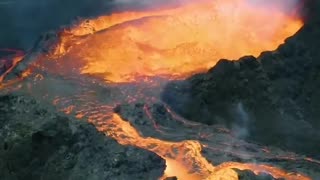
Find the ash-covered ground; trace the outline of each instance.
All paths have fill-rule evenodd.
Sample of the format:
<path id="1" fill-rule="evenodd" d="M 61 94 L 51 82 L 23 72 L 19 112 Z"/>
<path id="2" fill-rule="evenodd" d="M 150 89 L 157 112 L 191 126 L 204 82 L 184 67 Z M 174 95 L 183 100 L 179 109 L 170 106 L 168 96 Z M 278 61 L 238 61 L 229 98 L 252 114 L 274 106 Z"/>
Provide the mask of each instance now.
<path id="1" fill-rule="evenodd" d="M 251 162 L 270 165 L 284 169 L 288 172 L 300 172 L 316 180 L 320 178 L 320 162 L 318 162 L 320 145 L 319 121 L 320 95 L 318 91 L 320 84 L 319 74 L 320 66 L 319 59 L 320 35 L 317 5 L 310 1 L 312 7 L 307 14 L 306 24 L 296 35 L 289 39 L 274 52 L 265 52 L 258 58 L 248 56 L 235 61 L 222 60 L 207 73 L 199 74 L 182 81 L 171 82 L 163 91 L 158 92 L 161 83 L 153 89 L 142 85 L 115 86 L 101 85 L 98 78 L 93 81 L 78 77 L 66 77 L 39 71 L 44 78 L 32 76 L 14 87 L 6 87 L 0 91 L 0 177 L 7 180 L 17 179 L 158 179 L 163 173 L 166 164 L 160 157 L 143 149 L 120 145 L 114 140 L 97 131 L 95 127 L 85 120 L 93 118 L 101 118 L 96 125 L 106 120 L 102 113 L 116 112 L 129 122 L 145 137 L 152 137 L 164 140 L 177 142 L 187 140 L 196 140 L 204 145 L 202 154 L 211 164 L 218 165 L 224 162 Z M 36 48 L 27 57 L 25 62 L 10 74 L 11 79 L 38 54 L 47 51 L 42 39 Z M 240 172 L 240 179 L 275 179 L 267 175 L 256 176 L 251 171 Z M 85 114 L 82 122 L 74 117 L 76 111 L 81 111 Z M 114 111 L 108 107 L 114 104 L 116 99 L 119 103 Z M 162 101 L 156 98 L 158 94 L 162 94 Z M 141 94 L 141 86 L 143 97 L 136 93 L 138 89 Z M 73 107 L 73 112 L 69 112 L 68 107 Z"/>

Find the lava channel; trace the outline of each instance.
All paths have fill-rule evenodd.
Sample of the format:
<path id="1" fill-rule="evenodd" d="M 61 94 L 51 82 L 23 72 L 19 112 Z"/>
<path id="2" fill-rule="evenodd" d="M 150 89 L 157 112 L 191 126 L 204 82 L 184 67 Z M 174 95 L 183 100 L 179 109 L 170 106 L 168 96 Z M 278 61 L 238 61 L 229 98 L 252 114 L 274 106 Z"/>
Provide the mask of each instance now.
<path id="1" fill-rule="evenodd" d="M 184 78 L 192 74 L 205 71 L 215 65 L 218 60 L 222 58 L 235 59 L 248 54 L 257 56 L 263 51 L 276 49 L 287 37 L 291 36 L 301 28 L 303 24 L 298 15 L 285 12 L 275 6 L 264 7 L 253 4 L 248 0 L 202 0 L 198 1 L 189 1 L 178 6 L 135 12 L 123 12 L 82 22 L 62 31 L 57 38 L 52 41 L 45 39 L 42 43 L 43 47 L 39 48 L 36 53 L 25 58 L 21 61 L 21 57 L 13 60 L 14 65 L 7 70 L 0 79 L 0 83 L 9 72 L 13 72 L 16 65 L 22 64 L 18 71 L 29 64 L 21 77 L 34 76 L 36 81 L 45 82 L 42 85 L 60 81 L 50 81 L 48 76 L 57 77 L 84 77 L 94 79 L 98 77 L 104 80 L 105 86 L 110 84 L 106 82 L 113 82 L 117 84 L 127 82 L 135 83 L 141 77 L 151 76 L 171 78 Z M 255 174 L 268 173 L 277 178 L 281 177 L 289 180 L 307 180 L 311 178 L 298 174 L 291 174 L 272 166 L 229 162 L 216 166 L 209 163 L 201 154 L 201 144 L 197 141 L 170 142 L 148 137 L 142 137 L 135 128 L 116 114 L 110 114 L 110 108 L 106 106 L 105 122 L 96 126 L 98 130 L 115 139 L 121 144 L 136 146 L 154 152 L 166 160 L 167 168 L 163 177 L 176 176 L 182 180 L 215 179 L 222 178 L 232 180 L 238 179 L 237 173 L 231 168 L 252 170 Z M 66 90 L 55 90 L 49 89 L 38 95 L 46 98 L 60 96 L 59 92 L 67 96 Z M 65 107 L 63 111 L 67 114 L 82 106 L 71 101 L 71 106 Z M 97 104 L 92 100 L 103 101 L 90 92 L 87 103 Z M 32 91 L 33 94 L 40 93 L 41 83 L 36 91 Z M 96 116 L 92 116 L 90 120 L 94 125 Z M 78 118 L 84 118 L 85 114 L 79 114 Z M 32 84 L 36 90 L 37 83 L 33 82 Z M 94 83 L 88 85 L 97 86 L 100 84 Z M 71 96 L 77 92 L 69 92 Z M 99 114 L 99 109 L 95 110 Z"/>
<path id="2" fill-rule="evenodd" d="M 169 142 L 149 137 L 143 138 L 138 132 L 129 122 L 125 121 L 117 114 L 113 114 L 112 118 L 103 126 L 99 126 L 98 130 L 115 139 L 121 144 L 134 146 L 154 152 L 161 157 L 166 160 L 166 164 L 167 166 L 162 179 L 166 177 L 176 177 L 182 180 L 218 180 L 223 179 L 234 180 L 238 180 L 238 174 L 232 169 L 246 170 L 250 170 L 256 174 L 265 173 L 269 174 L 275 178 L 283 178 L 287 180 L 312 180 L 308 177 L 300 174 L 289 173 L 278 168 L 266 165 L 261 165 L 250 163 L 227 162 L 215 167 L 206 160 L 201 154 L 202 147 L 199 142 L 190 140 L 179 142 Z"/>
<path id="3" fill-rule="evenodd" d="M 0 83 L 2 82 L 6 75 L 11 72 L 16 65 L 24 58 L 25 54 L 26 53 L 20 50 L 10 49 L 0 49 L 0 53 L 2 52 L 7 54 L 11 54 L 5 57 L 1 57 L 0 55 Z M 0 85 L 1 88 L 1 83 Z"/>

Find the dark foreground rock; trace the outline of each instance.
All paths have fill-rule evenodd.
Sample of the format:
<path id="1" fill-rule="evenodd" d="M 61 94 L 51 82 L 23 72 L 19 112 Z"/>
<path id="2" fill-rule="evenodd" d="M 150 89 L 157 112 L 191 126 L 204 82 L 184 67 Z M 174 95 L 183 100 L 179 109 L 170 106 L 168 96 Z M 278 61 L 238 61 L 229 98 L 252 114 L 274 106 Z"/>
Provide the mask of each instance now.
<path id="1" fill-rule="evenodd" d="M 263 174 L 255 175 L 253 172 L 249 171 L 241 171 L 237 170 L 237 172 L 239 175 L 239 180 L 285 180 L 283 179 L 276 179 L 271 176 L 267 174 Z"/>
<path id="2" fill-rule="evenodd" d="M 32 180 L 43 179 L 49 180 L 66 179 L 84 180 L 119 179 L 156 179 L 162 175 L 165 167 L 164 161 L 154 154 L 137 148 L 120 146 L 116 141 L 97 132 L 95 128 L 89 124 L 58 115 L 51 108 L 37 102 L 33 99 L 23 96 L 0 96 L 0 157 L 1 161 L 0 166 L 0 179 L 7 180 L 32 179 Z"/>
<path id="3" fill-rule="evenodd" d="M 240 138 L 244 138 L 310 155 L 318 156 L 318 149 L 320 149 L 320 134 L 318 130 L 320 127 L 320 90 L 320 53 L 319 49 L 320 45 L 320 35 L 318 18 L 319 14 L 316 7 L 313 7 L 308 14 L 305 25 L 297 34 L 290 38 L 275 51 L 262 53 L 258 58 L 247 56 L 234 61 L 221 59 L 214 68 L 210 69 L 207 73 L 196 75 L 184 81 L 179 81 L 169 84 L 163 94 L 163 100 L 167 103 L 177 112 L 184 117 L 191 120 L 207 124 L 223 124 L 234 130 L 238 134 Z"/>

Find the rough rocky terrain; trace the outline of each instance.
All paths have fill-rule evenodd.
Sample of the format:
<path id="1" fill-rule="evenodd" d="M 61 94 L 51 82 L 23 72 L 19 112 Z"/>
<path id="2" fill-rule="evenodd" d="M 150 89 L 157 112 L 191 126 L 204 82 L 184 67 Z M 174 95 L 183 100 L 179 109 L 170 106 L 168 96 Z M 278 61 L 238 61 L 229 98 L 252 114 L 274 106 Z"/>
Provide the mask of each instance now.
<path id="1" fill-rule="evenodd" d="M 60 179 L 89 180 L 116 179 L 122 180 L 133 179 L 156 179 L 162 176 L 165 167 L 164 160 L 150 152 L 132 147 L 127 147 L 119 145 L 116 141 L 96 131 L 95 127 L 87 123 L 61 115 L 52 107 L 41 104 L 33 98 L 22 95 L 9 95 L 0 97 L 0 157 L 1 161 L 0 166 L 0 177 L 4 180 L 40 179 L 53 180 Z"/>
<path id="2" fill-rule="evenodd" d="M 209 124 L 223 124 L 233 129 L 241 134 L 242 138 L 253 140 L 266 144 L 284 148 L 305 154 L 309 154 L 314 156 L 319 157 L 320 142 L 320 135 L 318 130 L 320 127 L 320 123 L 319 119 L 320 115 L 320 96 L 319 92 L 320 82 L 319 69 L 320 71 L 320 41 L 318 40 L 320 36 L 319 25 L 319 3 L 315 1 L 306 1 L 309 6 L 304 7 L 308 10 L 305 14 L 306 16 L 304 27 L 292 37 L 288 38 L 285 43 L 276 50 L 271 52 L 264 52 L 257 58 L 251 56 L 243 57 L 238 60 L 227 60 L 223 59 L 218 62 L 216 66 L 211 69 L 206 73 L 196 75 L 184 81 L 180 81 L 174 82 L 167 86 L 167 91 L 163 95 L 163 99 L 176 111 L 184 117 L 199 122 Z"/>
<path id="3" fill-rule="evenodd" d="M 222 60 L 206 73 L 196 75 L 185 80 L 172 82 L 167 87 L 161 98 L 167 103 L 144 100 L 139 103 L 121 104 L 114 110 L 128 121 L 145 137 L 154 137 L 169 141 L 197 140 L 204 145 L 202 153 L 208 161 L 215 165 L 225 162 L 252 162 L 272 165 L 293 172 L 301 172 L 315 179 L 320 177 L 320 164 L 308 159 L 306 155 L 319 159 L 320 139 L 319 127 L 320 105 L 319 93 L 320 83 L 320 50 L 320 41 L 315 37 L 320 37 L 319 22 L 316 1 L 308 1 L 310 9 L 306 14 L 306 24 L 294 37 L 290 38 L 275 51 L 262 53 L 258 58 L 249 56 L 236 60 Z M 154 154 L 141 149 L 119 145 L 116 141 L 98 132 L 94 126 L 74 118 L 72 114 L 67 115 L 58 111 L 63 107 L 52 107 L 51 102 L 56 96 L 67 99 L 75 105 L 81 104 L 80 110 L 90 111 L 86 107 L 105 105 L 121 96 L 121 89 L 107 87 L 95 82 L 76 79 L 64 79 L 59 76 L 48 72 L 43 81 L 33 82 L 31 77 L 25 84 L 24 94 L 5 93 L 0 96 L 0 176 L 6 180 L 17 179 L 118 179 L 156 179 L 161 176 L 165 167 L 164 161 Z M 239 171 L 239 178 L 246 180 L 275 179 L 267 175 L 256 176 L 250 171 Z M 32 55 L 45 52 L 47 47 L 40 43 L 26 60 L 33 60 Z M 168 110 L 167 104 L 179 114 L 186 118 L 185 119 Z M 45 37 L 40 41 L 51 45 L 52 38 L 48 37 L 49 41 L 44 41 Z M 17 68 L 11 76 L 16 77 L 21 69 Z M 201 123 L 192 123 L 184 119 L 195 121 Z M 85 99 L 77 99 L 77 94 Z M 4 71 L 5 67 L 0 67 L 0 71 Z M 93 116 L 100 114 L 93 112 Z M 28 87 L 31 83 L 34 87 Z M 289 153 L 293 151 L 299 154 Z M 88 89 L 96 92 L 89 92 Z"/>
<path id="4" fill-rule="evenodd" d="M 147 104 L 137 103 L 139 104 L 125 104 L 117 107 L 114 111 L 119 114 L 139 131 L 144 137 L 155 137 L 167 141 L 180 142 L 186 140 L 196 140 L 203 145 L 202 153 L 207 160 L 215 166 L 222 164 L 225 162 L 231 162 L 254 163 L 271 165 L 285 170 L 289 172 L 299 172 L 307 175 L 314 179 L 320 176 L 320 162 L 307 160 L 305 155 L 299 155 L 286 150 L 281 149 L 276 146 L 265 146 L 255 143 L 249 143 L 240 139 L 238 135 L 219 125 L 209 125 L 207 126 L 186 121 L 183 119 L 177 118 L 174 113 L 169 113 L 164 104 L 159 103 Z M 239 171 L 239 179 L 248 180 L 273 179 L 271 176 L 264 174 L 257 176 L 250 171 Z M 148 111 L 144 111 L 147 105 Z M 152 119 L 149 118 L 150 114 L 152 115 Z M 154 124 L 158 124 L 155 128 Z"/>

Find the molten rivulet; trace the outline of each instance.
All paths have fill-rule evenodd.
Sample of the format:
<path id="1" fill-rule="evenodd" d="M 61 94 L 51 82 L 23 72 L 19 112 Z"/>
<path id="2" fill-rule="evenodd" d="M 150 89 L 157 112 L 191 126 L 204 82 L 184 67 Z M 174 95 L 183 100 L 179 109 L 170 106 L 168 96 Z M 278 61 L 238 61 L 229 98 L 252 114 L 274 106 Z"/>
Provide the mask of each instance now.
<path id="1" fill-rule="evenodd" d="M 166 160 L 167 167 L 164 176 L 175 176 L 184 180 L 217 179 L 222 178 L 232 180 L 238 179 L 237 173 L 231 168 L 242 169 L 249 169 L 256 173 L 268 173 L 277 178 L 285 178 L 291 180 L 308 180 L 309 178 L 299 174 L 291 174 L 271 166 L 228 162 L 215 167 L 207 161 L 201 154 L 201 144 L 196 141 L 168 142 L 153 138 L 144 137 L 129 123 L 116 114 L 112 113 L 114 105 L 124 101 L 120 98 L 112 102 L 104 101 L 95 94 L 92 87 L 85 89 L 76 89 L 80 92 L 87 90 L 89 91 L 83 95 L 73 92 L 69 95 L 59 90 L 55 90 L 41 92 L 41 81 L 45 81 L 48 74 L 55 75 L 47 84 L 54 82 L 56 77 L 71 77 L 75 79 L 79 76 L 99 77 L 106 81 L 115 82 L 115 86 L 119 83 L 137 81 L 140 77 L 153 76 L 163 76 L 170 79 L 186 77 L 191 74 L 208 70 L 221 58 L 235 59 L 245 55 L 257 55 L 266 50 L 273 50 L 287 38 L 297 32 L 303 24 L 298 17 L 287 14 L 272 6 L 265 8 L 251 4 L 246 0 L 200 0 L 173 7 L 168 7 L 150 11 L 123 12 L 83 22 L 60 33 L 59 41 L 48 54 L 42 55 L 24 73 L 29 72 L 24 77 L 33 73 L 35 79 L 40 83 L 37 93 L 44 93 L 38 96 L 55 98 L 54 105 L 67 114 L 73 114 L 78 118 L 85 118 L 96 126 L 98 130 L 117 140 L 121 145 L 133 145 L 154 152 Z M 65 96 L 68 103 L 59 107 L 59 96 Z M 71 99 L 71 95 L 88 98 L 79 102 Z M 84 103 L 91 103 L 89 107 L 99 106 L 93 111 L 83 107 Z M 16 58 L 15 63 L 19 62 L 21 58 Z M 5 75 L 0 77 L 0 83 L 9 70 Z M 37 74 L 45 71 L 45 75 Z M 130 92 L 135 95 L 140 93 Z M 130 95 L 126 95 L 127 100 Z"/>
<path id="2" fill-rule="evenodd" d="M 114 114 L 106 126 L 97 129 L 107 134 L 107 135 L 116 139 L 120 144 L 136 146 L 154 152 L 166 160 L 167 167 L 164 173 L 164 178 L 166 177 L 175 176 L 183 180 L 200 180 L 204 179 L 209 180 L 219 180 L 223 179 L 230 180 L 238 180 L 238 174 L 232 169 L 246 170 L 250 170 L 257 174 L 263 173 L 267 173 L 271 175 L 275 178 L 283 178 L 289 180 L 311 180 L 311 179 L 300 174 L 292 174 L 278 168 L 266 165 L 260 165 L 247 163 L 227 162 L 215 167 L 206 160 L 201 154 L 201 145 L 196 141 L 170 142 L 160 140 L 152 138 L 144 138 L 127 122 L 121 119 L 118 115 Z M 176 148 L 180 151 L 175 151 Z"/>

